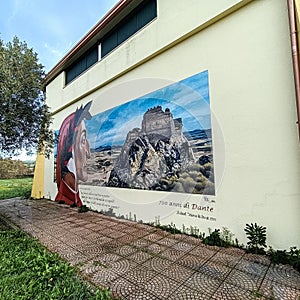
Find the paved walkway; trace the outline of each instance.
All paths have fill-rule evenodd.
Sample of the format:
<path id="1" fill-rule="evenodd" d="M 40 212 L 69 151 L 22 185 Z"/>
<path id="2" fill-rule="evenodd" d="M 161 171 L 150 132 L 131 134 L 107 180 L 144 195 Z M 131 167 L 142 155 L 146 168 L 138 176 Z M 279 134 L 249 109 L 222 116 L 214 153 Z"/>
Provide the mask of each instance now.
<path id="1" fill-rule="evenodd" d="M 79 267 L 84 277 L 100 287 L 110 288 L 113 294 L 123 299 L 160 299 L 164 300 L 207 299 L 234 299 L 238 300 L 251 299 L 277 299 L 296 300 L 300 299 L 300 274 L 289 266 L 271 265 L 267 257 L 247 254 L 242 250 L 235 248 L 222 248 L 203 245 L 199 240 L 185 235 L 171 234 L 149 226 L 125 220 L 120 220 L 102 215 L 94 212 L 78 213 L 76 209 L 47 200 L 36 200 L 32 201 L 16 199 L 0 201 L 0 214 L 5 216 L 24 230 L 41 241 L 49 250 L 54 251 L 73 265 Z"/>

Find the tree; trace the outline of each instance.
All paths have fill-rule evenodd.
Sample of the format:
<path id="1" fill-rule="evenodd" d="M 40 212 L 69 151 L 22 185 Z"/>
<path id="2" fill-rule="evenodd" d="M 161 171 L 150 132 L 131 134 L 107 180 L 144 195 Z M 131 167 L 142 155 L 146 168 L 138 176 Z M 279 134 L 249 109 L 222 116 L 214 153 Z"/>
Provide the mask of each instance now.
<path id="1" fill-rule="evenodd" d="M 50 128 L 51 121 L 49 108 L 45 103 L 43 91 L 43 79 L 45 75 L 44 68 L 38 61 L 37 54 L 23 42 L 22 42 L 15 36 L 12 41 L 5 44 L 0 38 L 0 156 L 17 154 L 22 150 L 29 152 L 34 148 L 37 148 L 38 152 L 43 153 L 47 156 L 51 153 L 53 141 L 53 134 Z"/>
<path id="2" fill-rule="evenodd" d="M 19 160 L 15 160 L 9 159 L 8 158 L 2 159 L 0 157 L 0 179 L 4 179 L 19 178 L 27 176 L 31 174 L 32 172 L 27 164 Z"/>

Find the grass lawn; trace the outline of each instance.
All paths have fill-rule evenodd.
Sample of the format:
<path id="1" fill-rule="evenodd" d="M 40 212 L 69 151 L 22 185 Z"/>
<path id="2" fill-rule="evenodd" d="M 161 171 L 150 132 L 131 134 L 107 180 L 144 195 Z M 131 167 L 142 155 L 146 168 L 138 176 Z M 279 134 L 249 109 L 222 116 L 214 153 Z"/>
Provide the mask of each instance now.
<path id="1" fill-rule="evenodd" d="M 94 293 L 88 285 L 78 277 L 75 270 L 66 262 L 61 260 L 57 254 L 51 253 L 37 241 L 29 237 L 23 232 L 5 228 L 0 222 L 0 251 L 1 255 L 0 264 L 0 300 L 34 299 L 49 300 L 65 299 L 84 300 L 90 299 L 107 300 L 112 299 L 109 291 L 98 289 Z"/>
<path id="2" fill-rule="evenodd" d="M 31 194 L 32 183 L 33 179 L 29 177 L 25 178 L 9 179 L 1 179 L 0 182 L 0 199 L 6 199 L 16 197 L 22 197 L 29 198 Z"/>

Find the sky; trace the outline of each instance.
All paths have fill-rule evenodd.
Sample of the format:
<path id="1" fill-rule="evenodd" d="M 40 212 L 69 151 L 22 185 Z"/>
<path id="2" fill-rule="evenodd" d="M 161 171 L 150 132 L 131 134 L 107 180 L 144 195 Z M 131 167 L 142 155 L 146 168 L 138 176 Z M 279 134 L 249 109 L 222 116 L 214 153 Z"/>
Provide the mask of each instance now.
<path id="1" fill-rule="evenodd" d="M 45 67 L 45 71 L 49 72 L 88 32 L 118 1 L 118 0 L 41 0 L 0 0 L 0 38 L 6 43 L 12 40 L 15 35 L 23 42 L 26 42 L 29 48 L 32 48 L 38 54 L 39 62 Z M 21 160 L 34 159 L 34 156 L 28 156 L 24 153 L 16 158 Z"/>
<path id="2" fill-rule="evenodd" d="M 190 131 L 198 129 L 211 129 L 209 94 L 208 71 L 204 71 L 165 87 L 152 92 L 146 95 L 125 103 L 121 105 L 100 113 L 93 116 L 91 120 L 86 120 L 87 136 L 92 149 L 100 146 L 123 145 L 129 130 L 136 128 L 141 128 L 142 121 L 144 113 L 150 108 L 160 105 L 164 111 L 168 107 L 174 118 L 182 118 L 183 126 L 183 131 Z"/>
<path id="3" fill-rule="evenodd" d="M 45 71 L 49 72 L 73 47 L 119 0 L 56 0 L 0 0 L 0 37 L 5 43 L 11 41 L 14 36 L 27 43 L 28 47 L 33 48 L 38 55 L 40 63 L 45 66 Z"/>

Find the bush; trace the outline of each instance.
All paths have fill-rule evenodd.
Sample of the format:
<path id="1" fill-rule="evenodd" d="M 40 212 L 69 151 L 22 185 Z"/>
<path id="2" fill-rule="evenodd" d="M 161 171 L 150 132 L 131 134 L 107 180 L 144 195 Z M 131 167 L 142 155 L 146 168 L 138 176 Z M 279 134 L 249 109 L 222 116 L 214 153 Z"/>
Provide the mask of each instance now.
<path id="1" fill-rule="evenodd" d="M 23 162 L 19 160 L 4 159 L 0 159 L 0 179 L 6 179 L 19 178 L 31 175 L 32 174 L 32 170 L 28 167 L 28 165 Z"/>
<path id="2" fill-rule="evenodd" d="M 282 250 L 278 250 L 274 251 L 270 246 L 270 248 L 267 254 L 270 258 L 271 262 L 275 264 L 288 264 L 290 265 L 298 271 L 300 272 L 300 250 L 295 247 L 290 247 L 290 251 Z"/>
<path id="3" fill-rule="evenodd" d="M 221 233 L 220 229 L 216 229 L 213 231 L 212 232 L 210 228 L 209 231 L 209 235 L 205 237 L 204 236 L 203 243 L 205 244 L 213 246 L 228 247 L 234 245 L 234 241 L 232 239 L 234 235 L 234 234 L 230 232 L 230 230 L 225 227 L 224 226 Z"/>
<path id="4" fill-rule="evenodd" d="M 244 229 L 249 240 L 247 243 L 248 247 L 247 248 L 249 252 L 256 254 L 264 254 L 265 252 L 264 248 L 267 247 L 266 244 L 266 227 L 257 225 L 257 223 L 253 223 L 249 224 L 246 224 L 246 228 Z"/>

